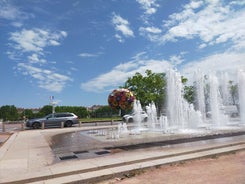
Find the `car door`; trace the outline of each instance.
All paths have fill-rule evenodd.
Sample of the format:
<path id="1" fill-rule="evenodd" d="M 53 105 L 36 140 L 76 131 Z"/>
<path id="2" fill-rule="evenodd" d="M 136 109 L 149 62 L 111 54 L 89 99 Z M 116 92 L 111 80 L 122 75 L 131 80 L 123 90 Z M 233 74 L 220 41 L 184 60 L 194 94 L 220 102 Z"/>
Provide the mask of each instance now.
<path id="1" fill-rule="evenodd" d="M 62 122 L 66 123 L 64 122 L 65 120 L 65 114 L 63 113 L 59 113 L 55 114 L 55 119 L 53 123 L 55 126 L 60 127 L 61 127 L 61 122 Z"/>
<path id="2" fill-rule="evenodd" d="M 56 119 L 55 114 L 50 114 L 50 116 L 48 116 L 45 122 L 45 127 L 51 127 L 56 126 L 56 121 L 57 117 Z"/>

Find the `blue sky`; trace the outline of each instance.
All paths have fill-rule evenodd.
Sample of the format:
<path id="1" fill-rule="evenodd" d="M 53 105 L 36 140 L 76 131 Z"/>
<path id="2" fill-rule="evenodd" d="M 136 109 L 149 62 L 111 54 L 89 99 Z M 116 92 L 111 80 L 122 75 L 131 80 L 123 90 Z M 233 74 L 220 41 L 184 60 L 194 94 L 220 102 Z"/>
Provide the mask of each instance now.
<path id="1" fill-rule="evenodd" d="M 49 97 L 53 96 L 58 105 L 84 106 L 101 105 L 107 105 L 107 97 L 112 90 L 124 84 L 126 80 L 137 72 L 144 74 L 145 70 L 149 69 L 156 73 L 164 72 L 170 68 L 175 68 L 190 80 L 195 71 L 201 70 L 205 73 L 213 71 L 222 71 L 236 74 L 238 69 L 245 69 L 245 0 L 110 0 L 0 0 L 0 46 L 1 50 L 0 61 L 0 84 L 1 88 L 0 105 L 13 105 L 26 108 L 39 107 L 49 104 Z"/>

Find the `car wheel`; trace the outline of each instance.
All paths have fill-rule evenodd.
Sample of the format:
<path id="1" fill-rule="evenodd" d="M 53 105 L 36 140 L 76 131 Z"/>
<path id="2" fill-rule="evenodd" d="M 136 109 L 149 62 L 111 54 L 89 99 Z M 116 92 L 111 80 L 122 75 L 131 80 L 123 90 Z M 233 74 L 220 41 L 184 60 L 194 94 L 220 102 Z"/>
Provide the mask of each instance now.
<path id="1" fill-rule="evenodd" d="M 146 116 L 144 119 L 144 122 L 147 122 L 148 120 L 148 118 Z"/>
<path id="2" fill-rule="evenodd" d="M 65 127 L 71 127 L 73 123 L 71 122 L 73 121 L 66 121 L 65 123 Z"/>
<path id="3" fill-rule="evenodd" d="M 41 126 L 42 125 L 38 122 L 36 122 L 32 124 L 32 128 L 35 129 L 39 129 Z"/>
<path id="4" fill-rule="evenodd" d="M 133 118 L 129 118 L 128 121 L 130 123 L 134 122 L 133 121 Z"/>

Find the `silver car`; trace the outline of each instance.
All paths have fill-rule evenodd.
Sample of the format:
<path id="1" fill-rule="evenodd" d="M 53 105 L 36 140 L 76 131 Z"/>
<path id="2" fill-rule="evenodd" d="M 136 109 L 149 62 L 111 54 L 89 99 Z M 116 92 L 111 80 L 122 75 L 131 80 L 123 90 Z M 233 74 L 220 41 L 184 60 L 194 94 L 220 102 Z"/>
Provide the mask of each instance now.
<path id="1" fill-rule="evenodd" d="M 37 129 L 42 127 L 42 123 L 44 123 L 44 127 L 61 127 L 61 123 L 64 122 L 64 126 L 66 127 L 70 127 L 74 124 L 78 124 L 79 122 L 78 115 L 77 117 L 74 113 L 64 112 L 62 113 L 53 113 L 46 116 L 42 118 L 31 119 L 26 122 L 26 127 L 31 127 L 29 128 Z"/>
<path id="2" fill-rule="evenodd" d="M 131 123 L 135 121 L 135 115 L 137 114 L 133 113 L 131 114 L 127 114 L 123 116 L 122 120 L 125 122 Z M 141 121 L 143 122 L 147 122 L 148 120 L 148 116 L 146 112 L 144 111 L 143 110 L 140 114 Z"/>

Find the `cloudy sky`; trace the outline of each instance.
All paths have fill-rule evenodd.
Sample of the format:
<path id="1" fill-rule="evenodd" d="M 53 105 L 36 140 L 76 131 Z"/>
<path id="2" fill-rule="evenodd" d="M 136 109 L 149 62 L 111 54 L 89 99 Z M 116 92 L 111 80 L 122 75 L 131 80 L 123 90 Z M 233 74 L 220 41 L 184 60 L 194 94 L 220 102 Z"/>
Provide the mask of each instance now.
<path id="1" fill-rule="evenodd" d="M 190 78 L 196 70 L 201 70 L 205 73 L 216 71 L 236 73 L 238 69 L 245 69 L 245 0 L 115 0 L 16 0 L 0 0 L 0 46 L 1 50 L 0 61 L 0 84 L 1 88 L 0 105 L 13 105 L 26 108 L 39 107 L 49 104 L 49 97 L 53 96 L 58 105 L 91 106 L 95 104 L 106 105 L 108 94 L 114 89 L 124 84 L 126 80 L 137 72 L 144 74 L 145 70 L 149 69 L 157 73 L 166 71 L 170 68 L 175 68 L 183 75 Z"/>

